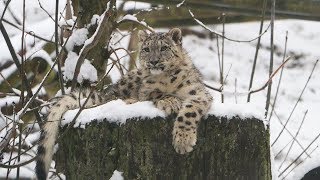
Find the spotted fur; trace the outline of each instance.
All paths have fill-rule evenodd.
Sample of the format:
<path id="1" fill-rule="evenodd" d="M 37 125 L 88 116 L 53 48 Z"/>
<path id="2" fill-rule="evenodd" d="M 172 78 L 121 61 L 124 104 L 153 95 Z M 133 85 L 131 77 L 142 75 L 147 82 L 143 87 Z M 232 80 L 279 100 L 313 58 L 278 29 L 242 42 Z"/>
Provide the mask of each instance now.
<path id="1" fill-rule="evenodd" d="M 104 103 L 116 97 L 123 99 L 128 103 L 133 103 L 139 101 L 152 101 L 159 109 L 164 110 L 166 114 L 177 114 L 172 133 L 173 137 L 172 143 L 177 153 L 184 154 L 192 151 L 197 139 L 197 127 L 202 117 L 206 114 L 210 107 L 213 98 L 206 90 L 198 70 L 195 68 L 186 52 L 182 47 L 182 42 L 181 30 L 177 28 L 173 28 L 168 33 L 156 33 L 148 34 L 144 32 L 139 32 L 141 46 L 140 55 L 140 68 L 129 72 L 120 79 L 117 83 L 107 90 L 107 94 L 95 92 L 89 97 L 89 91 L 85 90 L 80 92 L 76 91 L 68 95 L 63 96 L 51 109 L 41 134 L 36 167 L 36 173 L 39 180 L 46 179 L 52 158 L 54 145 L 57 137 L 60 120 L 63 115 L 67 110 L 78 108 L 80 100 L 84 98 L 89 98 L 87 107 Z"/>

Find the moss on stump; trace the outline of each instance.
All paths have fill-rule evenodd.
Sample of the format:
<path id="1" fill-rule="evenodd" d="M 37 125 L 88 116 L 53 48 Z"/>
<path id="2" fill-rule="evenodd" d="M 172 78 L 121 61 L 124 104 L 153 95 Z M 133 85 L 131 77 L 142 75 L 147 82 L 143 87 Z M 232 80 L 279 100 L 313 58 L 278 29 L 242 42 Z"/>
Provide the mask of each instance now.
<path id="1" fill-rule="evenodd" d="M 255 118 L 243 120 L 238 117 L 234 117 L 231 119 L 210 116 L 201 122 L 198 132 L 198 141 L 194 151 L 186 155 L 177 154 L 171 144 L 172 138 L 171 132 L 173 125 L 173 120 L 160 118 L 148 119 L 140 119 L 138 118 L 127 120 L 127 123 L 120 126 L 115 123 L 110 123 L 106 121 L 98 123 L 94 121 L 84 129 L 78 128 L 70 128 L 59 142 L 59 149 L 55 156 L 56 160 L 58 172 L 62 172 L 66 175 L 68 179 L 109 179 L 114 170 L 122 171 L 125 179 L 234 179 L 245 180 L 249 179 L 256 180 L 260 179 L 267 180 L 271 180 L 271 167 L 269 147 L 269 133 L 265 128 L 263 122 Z"/>

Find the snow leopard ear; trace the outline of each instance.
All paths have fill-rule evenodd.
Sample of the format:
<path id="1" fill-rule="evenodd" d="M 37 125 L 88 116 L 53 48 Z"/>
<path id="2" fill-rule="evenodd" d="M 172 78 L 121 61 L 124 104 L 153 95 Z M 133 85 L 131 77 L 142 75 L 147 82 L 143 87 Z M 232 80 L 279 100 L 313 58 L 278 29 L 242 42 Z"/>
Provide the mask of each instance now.
<path id="1" fill-rule="evenodd" d="M 139 30 L 138 35 L 140 44 L 141 43 L 144 41 L 145 41 L 146 37 L 147 39 L 148 33 L 142 30 Z"/>
<path id="2" fill-rule="evenodd" d="M 172 38 L 172 39 L 176 44 L 181 45 L 182 39 L 182 33 L 180 29 L 178 28 L 172 28 L 172 30 L 171 28 L 167 34 Z"/>

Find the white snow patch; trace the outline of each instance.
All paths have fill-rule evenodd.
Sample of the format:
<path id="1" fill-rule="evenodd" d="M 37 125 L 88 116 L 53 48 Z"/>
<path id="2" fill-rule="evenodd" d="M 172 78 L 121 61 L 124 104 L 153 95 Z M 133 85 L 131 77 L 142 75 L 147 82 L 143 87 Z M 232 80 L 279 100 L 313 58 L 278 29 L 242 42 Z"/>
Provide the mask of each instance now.
<path id="1" fill-rule="evenodd" d="M 214 115 L 218 117 L 224 117 L 231 118 L 235 116 L 239 116 L 241 119 L 252 118 L 254 117 L 255 118 L 262 120 L 264 120 L 264 116 L 265 108 L 260 105 L 252 103 L 244 103 L 240 104 L 228 103 L 220 103 L 216 102 L 218 103 L 213 103 L 210 110 L 208 114 L 210 115 L 210 114 Z"/>
<path id="2" fill-rule="evenodd" d="M 20 178 L 29 178 L 34 176 L 34 173 L 35 161 L 32 162 L 24 166 L 20 167 Z M 11 165 L 15 164 L 22 163 L 31 159 L 34 156 L 28 155 L 21 155 L 20 158 L 20 162 L 16 161 L 18 160 L 13 160 L 11 163 Z M 14 169 L 10 169 L 10 172 L 8 176 L 11 179 L 16 179 L 17 172 L 17 168 L 12 168 Z M 0 179 L 5 179 L 7 174 L 7 170 L 9 169 L 4 168 L 0 168 Z M 10 158 L 10 153 L 4 153 L 2 163 L 3 163 L 7 162 Z M 12 158 L 17 157 L 18 153 L 14 152 L 13 151 L 11 159 Z M 8 165 L 8 163 L 5 164 Z M 32 155 L 34 155 L 33 153 Z"/>
<path id="3" fill-rule="evenodd" d="M 71 27 L 74 26 L 75 22 L 76 24 L 77 17 L 74 16 L 70 19 L 66 20 L 64 19 L 58 22 L 59 26 L 67 26 Z"/>
<path id="4" fill-rule="evenodd" d="M 182 1 L 182 2 L 176 5 L 176 7 L 179 7 L 183 5 L 185 1 L 185 0 Z"/>
<path id="5" fill-rule="evenodd" d="M 147 101 L 134 103 L 135 104 L 126 104 L 123 100 L 118 99 L 96 107 L 88 109 L 83 110 L 80 114 L 75 123 L 74 127 L 78 127 L 81 125 L 85 125 L 89 123 L 93 120 L 103 121 L 105 119 L 111 122 L 116 122 L 121 124 L 125 123 L 128 119 L 136 117 L 146 118 L 165 117 L 164 112 L 158 109 L 154 106 L 152 102 Z M 78 109 L 67 111 L 64 115 L 64 120 L 62 120 L 61 125 L 63 126 L 71 122 L 79 110 Z M 80 126 L 83 127 L 85 126 Z"/>
<path id="6" fill-rule="evenodd" d="M 99 24 L 99 23 L 101 19 L 102 18 L 98 15 L 96 14 L 94 15 L 93 16 L 91 19 L 90 24 L 91 25 Z"/>
<path id="7" fill-rule="evenodd" d="M 318 159 L 313 156 L 312 158 L 309 158 L 305 160 L 307 162 L 304 162 L 298 166 L 297 167 L 287 178 L 288 179 L 302 179 L 306 173 L 307 174 L 310 171 L 315 168 L 320 167 L 320 163 L 319 159 Z"/>
<path id="8" fill-rule="evenodd" d="M 96 82 L 97 80 L 97 72 L 94 66 L 93 66 L 86 58 L 81 66 L 80 71 L 79 75 L 78 73 L 77 81 L 80 83 L 82 83 L 85 79 L 90 81 L 91 82 Z M 70 52 L 69 51 L 68 56 L 65 62 L 64 71 L 64 78 L 67 80 L 72 80 L 74 74 L 77 61 L 79 57 L 76 53 L 72 52 Z"/>
<path id="9" fill-rule="evenodd" d="M 78 46 L 83 45 L 86 40 L 87 40 L 89 32 L 87 28 L 80 28 L 82 29 L 78 29 L 74 30 L 68 41 L 65 46 L 68 51 L 72 51 L 73 47 L 76 45 Z"/>
<path id="10" fill-rule="evenodd" d="M 93 120 L 103 121 L 105 119 L 111 122 L 116 122 L 122 124 L 124 124 L 128 119 L 137 117 L 146 118 L 165 117 L 164 112 L 158 109 L 154 106 L 152 102 L 148 101 L 139 102 L 132 104 L 127 104 L 122 100 L 118 99 L 96 107 L 88 109 L 84 109 L 76 120 L 74 127 L 79 127 L 84 128 L 86 124 L 90 123 Z M 214 103 L 208 114 L 210 115 L 214 115 L 218 117 L 225 116 L 223 117 L 231 118 L 235 116 L 238 116 L 243 119 L 255 117 L 256 118 L 262 120 L 264 119 L 264 109 L 257 105 L 249 103 L 245 104 L 230 104 Z M 62 126 L 70 123 L 78 112 L 80 109 L 74 109 L 66 112 L 62 121 Z"/>
<path id="11" fill-rule="evenodd" d="M 20 98 L 21 97 L 15 96 L 7 96 L 3 98 L 0 98 L 0 107 L 6 106 L 7 105 L 9 106 L 15 103 L 16 104 L 19 102 Z"/>
<path id="12" fill-rule="evenodd" d="M 125 3 L 123 7 L 123 10 L 141 9 L 146 9 L 151 8 L 151 4 L 149 3 L 142 2 L 130 1 L 125 1 Z M 123 1 L 117 1 L 117 7 L 120 7 L 121 3 L 123 3 Z"/>
<path id="13" fill-rule="evenodd" d="M 4 77 L 0 76 L 0 82 L 1 84 L 4 80 L 3 77 L 6 79 L 12 75 L 17 69 L 16 65 L 14 64 L 12 64 L 12 65 L 5 69 L 1 71 L 1 72 L 3 76 Z M 1 58 L 0 61 L 1 63 Z"/>
<path id="14" fill-rule="evenodd" d="M 122 20 L 126 20 L 137 21 L 138 23 L 138 19 L 134 16 L 130 14 L 125 15 L 122 19 Z"/>
<path id="15" fill-rule="evenodd" d="M 148 29 L 152 29 L 152 28 L 148 26 L 146 22 L 142 21 L 139 21 L 135 16 L 130 14 L 126 14 L 120 21 L 117 22 L 120 23 L 122 21 L 127 21 L 125 20 L 129 21 L 133 21 L 138 23 L 144 26 L 150 28 Z"/>
<path id="16" fill-rule="evenodd" d="M 124 180 L 123 176 L 121 175 L 124 173 L 117 170 L 116 169 L 113 173 L 113 174 L 109 180 Z"/>

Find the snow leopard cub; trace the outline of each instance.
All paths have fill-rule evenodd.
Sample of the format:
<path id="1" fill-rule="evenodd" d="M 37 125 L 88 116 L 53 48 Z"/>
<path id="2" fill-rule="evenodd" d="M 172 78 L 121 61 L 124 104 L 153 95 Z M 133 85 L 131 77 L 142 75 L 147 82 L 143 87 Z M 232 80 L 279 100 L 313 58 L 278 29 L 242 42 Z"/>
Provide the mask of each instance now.
<path id="1" fill-rule="evenodd" d="M 76 91 L 71 93 L 60 98 L 60 100 L 53 105 L 47 117 L 47 121 L 42 130 L 38 150 L 38 157 L 36 165 L 36 173 L 39 180 L 46 179 L 53 155 L 53 149 L 57 136 L 61 117 L 67 110 L 79 108 L 79 101 L 84 98 L 89 98 L 87 103 L 86 107 L 102 104 L 116 98 L 122 99 L 129 103 L 133 103 L 137 101 L 152 101 L 159 109 L 164 110 L 166 114 L 177 114 L 172 133 L 173 137 L 173 145 L 177 153 L 184 154 L 192 151 L 197 139 L 197 127 L 200 120 L 208 111 L 211 105 L 213 98 L 205 88 L 198 70 L 193 65 L 191 60 L 182 46 L 182 39 L 181 30 L 177 28 L 173 28 L 166 33 L 154 33 L 148 34 L 142 31 L 138 33 L 141 45 L 140 56 L 140 68 L 129 72 L 120 79 L 117 83 L 113 85 L 104 92 L 95 92 L 89 97 L 90 90 Z"/>

